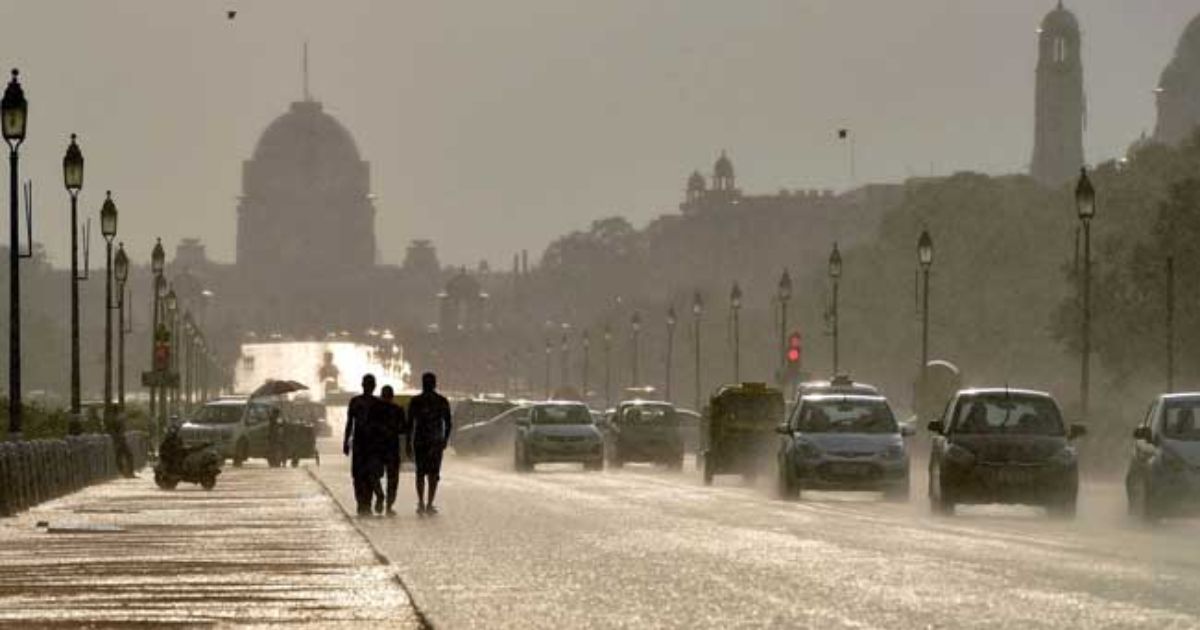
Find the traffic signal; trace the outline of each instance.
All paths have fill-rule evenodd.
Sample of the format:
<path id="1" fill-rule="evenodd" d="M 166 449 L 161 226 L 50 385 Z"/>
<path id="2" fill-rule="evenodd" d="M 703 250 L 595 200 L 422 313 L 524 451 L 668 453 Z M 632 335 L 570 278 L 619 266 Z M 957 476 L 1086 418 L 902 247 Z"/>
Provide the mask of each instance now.
<path id="1" fill-rule="evenodd" d="M 797 370 L 801 362 L 802 354 L 802 338 L 799 332 L 793 332 L 788 338 L 788 346 L 786 352 L 786 361 L 789 367 L 796 366 Z"/>

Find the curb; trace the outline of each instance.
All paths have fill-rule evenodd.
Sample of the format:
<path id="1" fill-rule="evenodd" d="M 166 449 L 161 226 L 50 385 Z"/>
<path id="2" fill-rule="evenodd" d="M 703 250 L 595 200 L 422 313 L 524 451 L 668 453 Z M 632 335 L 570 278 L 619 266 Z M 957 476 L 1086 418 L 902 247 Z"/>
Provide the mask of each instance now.
<path id="1" fill-rule="evenodd" d="M 303 470 L 313 481 L 317 483 L 328 498 L 332 501 L 344 518 L 366 543 L 379 563 L 393 568 L 393 578 L 398 585 L 408 598 L 420 630 L 431 630 L 435 628 L 425 613 L 419 605 L 411 589 L 401 576 L 390 560 L 375 544 L 360 526 L 356 520 L 334 495 L 325 482 L 314 473 L 310 467 L 306 466 Z"/>

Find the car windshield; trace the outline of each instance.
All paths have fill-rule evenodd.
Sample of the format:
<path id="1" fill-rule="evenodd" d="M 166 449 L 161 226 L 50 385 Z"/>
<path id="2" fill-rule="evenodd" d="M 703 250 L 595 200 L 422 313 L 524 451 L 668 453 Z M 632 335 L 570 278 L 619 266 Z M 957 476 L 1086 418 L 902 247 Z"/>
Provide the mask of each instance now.
<path id="1" fill-rule="evenodd" d="M 241 419 L 244 408 L 236 405 L 210 405 L 201 408 L 192 421 L 197 424 L 226 424 L 238 422 Z"/>
<path id="2" fill-rule="evenodd" d="M 723 414 L 719 413 L 713 415 L 725 415 L 725 420 L 734 424 L 749 424 L 756 425 L 777 424 L 783 421 L 783 402 L 779 396 L 761 395 L 743 395 L 728 398 L 724 401 L 723 408 Z"/>
<path id="3" fill-rule="evenodd" d="M 592 424 L 591 414 L 586 407 L 574 405 L 565 405 L 561 406 L 542 406 L 534 408 L 531 423 L 541 425 L 571 425 Z"/>
<path id="4" fill-rule="evenodd" d="M 1184 401 L 1168 401 L 1165 407 L 1163 418 L 1163 433 L 1166 438 L 1179 441 L 1200 442 L 1200 426 L 1197 426 L 1196 416 L 1200 414 L 1200 400 L 1186 400 Z"/>
<path id="5" fill-rule="evenodd" d="M 898 433 L 898 426 L 886 401 L 879 399 L 860 399 L 848 398 L 841 399 L 807 400 L 803 402 L 799 419 L 799 431 L 809 433 Z"/>
<path id="6" fill-rule="evenodd" d="M 630 423 L 637 424 L 664 424 L 674 422 L 676 418 L 674 409 L 668 406 L 658 405 L 636 405 L 626 409 L 623 415 L 624 420 Z"/>
<path id="7" fill-rule="evenodd" d="M 955 432 L 967 434 L 1009 434 L 1059 436 L 1064 435 L 1063 423 L 1057 406 L 1051 399 L 1039 396 L 1022 396 L 1000 393 L 993 395 L 975 396 L 964 400 L 960 405 L 954 428 Z"/>

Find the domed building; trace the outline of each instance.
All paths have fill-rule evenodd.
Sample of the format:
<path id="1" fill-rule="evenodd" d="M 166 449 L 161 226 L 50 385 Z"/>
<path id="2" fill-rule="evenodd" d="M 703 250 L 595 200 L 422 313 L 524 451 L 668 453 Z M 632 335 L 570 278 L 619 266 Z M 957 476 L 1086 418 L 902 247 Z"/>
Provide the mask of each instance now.
<path id="1" fill-rule="evenodd" d="M 1158 114 L 1154 138 L 1159 142 L 1176 145 L 1189 138 L 1200 124 L 1200 16 L 1196 16 L 1187 26 L 1177 46 L 1174 57 L 1162 73 L 1156 93 Z"/>
<path id="2" fill-rule="evenodd" d="M 260 138 L 252 158 L 243 164 L 243 191 L 238 210 L 237 263 L 241 271 L 252 278 L 274 279 L 283 276 L 337 280 L 376 264 L 375 212 L 370 195 L 369 164 L 362 160 L 355 142 L 345 127 L 323 110 L 321 103 L 307 99 L 292 103 L 289 111 L 272 122 Z"/>

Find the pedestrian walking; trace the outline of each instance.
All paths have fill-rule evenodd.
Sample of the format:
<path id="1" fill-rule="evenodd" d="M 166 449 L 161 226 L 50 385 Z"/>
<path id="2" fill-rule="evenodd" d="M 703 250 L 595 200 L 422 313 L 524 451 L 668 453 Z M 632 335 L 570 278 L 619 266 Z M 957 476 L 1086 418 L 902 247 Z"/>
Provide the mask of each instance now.
<path id="1" fill-rule="evenodd" d="M 402 455 L 402 445 L 407 442 L 406 438 L 409 431 L 404 408 L 395 402 L 393 387 L 385 385 L 381 391 L 381 398 L 383 414 L 383 456 L 386 479 L 386 515 L 395 516 L 394 507 L 397 495 Z M 376 495 L 376 512 L 380 511 L 379 506 L 383 496 Z"/>
<path id="2" fill-rule="evenodd" d="M 358 515 L 371 515 L 371 501 L 382 474 L 381 437 L 371 422 L 378 417 L 378 411 L 372 415 L 372 408 L 380 404 L 374 393 L 376 382 L 373 374 L 367 374 L 362 379 L 362 387 L 363 393 L 352 398 L 348 406 L 343 445 L 344 454 L 351 457 L 351 470 Z"/>
<path id="3" fill-rule="evenodd" d="M 410 424 L 409 441 L 416 465 L 416 489 L 418 497 L 417 514 L 436 514 L 438 511 L 434 504 L 439 481 L 442 458 L 452 430 L 450 405 L 447 399 L 436 392 L 436 375 L 430 372 L 422 374 L 422 392 L 410 400 L 408 415 Z"/>

